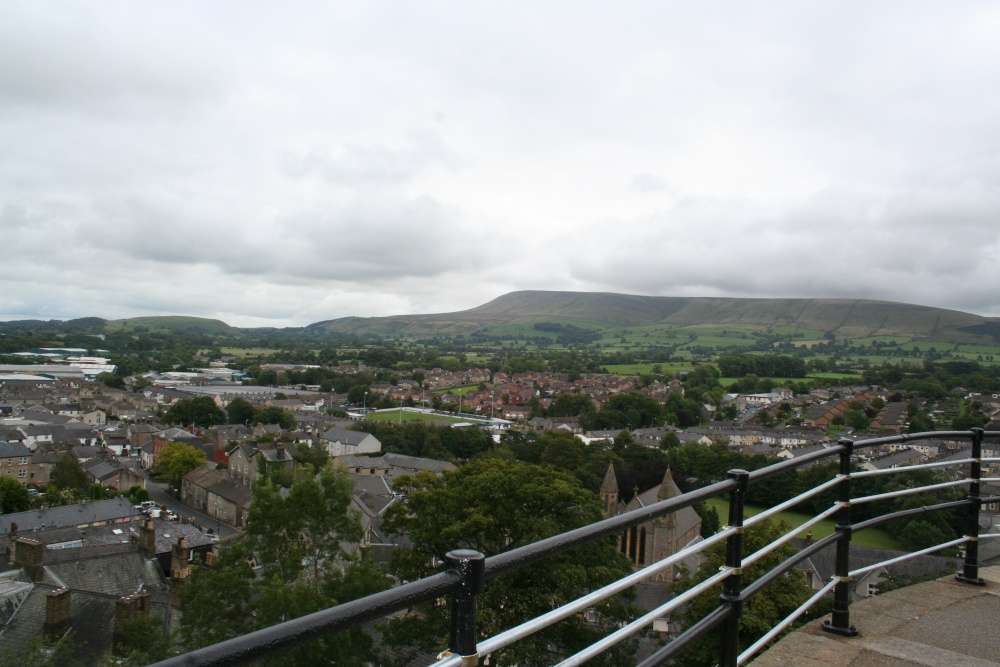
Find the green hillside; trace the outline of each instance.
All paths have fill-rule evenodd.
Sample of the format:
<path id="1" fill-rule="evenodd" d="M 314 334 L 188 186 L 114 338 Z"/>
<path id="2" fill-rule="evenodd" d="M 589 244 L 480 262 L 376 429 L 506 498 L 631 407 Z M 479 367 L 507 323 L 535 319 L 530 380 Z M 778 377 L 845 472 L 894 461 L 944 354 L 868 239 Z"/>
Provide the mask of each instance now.
<path id="1" fill-rule="evenodd" d="M 109 321 L 105 323 L 105 330 L 109 332 L 122 331 L 134 331 L 137 327 L 141 330 L 182 333 L 189 333 L 213 335 L 237 336 L 241 335 L 240 330 L 220 320 L 186 316 L 148 316 Z"/>
<path id="2" fill-rule="evenodd" d="M 454 313 L 366 318 L 351 317 L 317 323 L 309 328 L 341 333 L 414 336 L 466 334 L 500 325 L 579 321 L 578 326 L 593 329 L 662 325 L 681 328 L 724 327 L 733 330 L 752 332 L 787 329 L 817 331 L 849 339 L 880 336 L 898 336 L 923 340 L 992 343 L 1000 342 L 1000 323 L 996 319 L 945 309 L 883 301 L 856 299 L 753 299 L 686 297 L 652 297 L 606 293 L 520 291 L 507 294 L 476 308 Z"/>

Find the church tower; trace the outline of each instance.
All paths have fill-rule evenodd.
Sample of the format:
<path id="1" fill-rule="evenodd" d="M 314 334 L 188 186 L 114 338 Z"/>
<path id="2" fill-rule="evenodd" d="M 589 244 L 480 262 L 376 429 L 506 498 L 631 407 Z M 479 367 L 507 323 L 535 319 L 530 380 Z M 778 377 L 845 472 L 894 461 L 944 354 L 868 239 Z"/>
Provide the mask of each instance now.
<path id="1" fill-rule="evenodd" d="M 600 488 L 600 493 L 602 505 L 602 509 L 605 519 L 616 515 L 618 510 L 618 499 L 619 489 L 615 473 L 613 464 L 609 464 L 607 472 Z"/>
<path id="2" fill-rule="evenodd" d="M 659 560 L 674 553 L 684 545 L 678 545 L 677 522 L 677 512 L 673 512 L 665 516 L 656 519 L 654 523 L 654 534 L 651 546 L 652 553 L 647 556 L 651 560 Z M 657 501 L 663 501 L 681 495 L 680 489 L 673 480 L 671 471 L 668 466 L 657 494 Z M 669 583 L 673 581 L 675 567 L 657 576 L 657 581 Z"/>

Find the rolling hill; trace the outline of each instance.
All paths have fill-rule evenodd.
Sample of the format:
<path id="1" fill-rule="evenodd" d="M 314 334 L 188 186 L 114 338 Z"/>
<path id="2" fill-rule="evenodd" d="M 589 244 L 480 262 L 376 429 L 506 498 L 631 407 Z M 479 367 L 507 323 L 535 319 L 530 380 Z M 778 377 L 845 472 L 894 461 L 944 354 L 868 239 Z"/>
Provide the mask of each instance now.
<path id="1" fill-rule="evenodd" d="M 240 330 L 220 320 L 186 316 L 148 316 L 108 321 L 104 323 L 104 328 L 107 332 L 122 331 L 132 331 L 137 327 L 151 331 L 161 331 L 179 333 L 234 336 L 240 335 Z"/>
<path id="2" fill-rule="evenodd" d="M 316 323 L 308 327 L 337 333 L 387 335 L 450 335 L 473 332 L 501 324 L 528 324 L 551 321 L 569 322 L 578 321 L 580 326 L 593 329 L 660 324 L 677 327 L 722 327 L 751 331 L 782 327 L 828 332 L 843 338 L 858 338 L 872 336 L 901 336 L 926 340 L 996 343 L 1000 340 L 1000 320 L 952 310 L 892 302 L 860 299 L 756 299 L 689 297 L 653 297 L 606 293 L 537 291 L 518 291 L 506 294 L 483 305 L 468 310 L 452 313 L 364 318 L 350 317 Z"/>

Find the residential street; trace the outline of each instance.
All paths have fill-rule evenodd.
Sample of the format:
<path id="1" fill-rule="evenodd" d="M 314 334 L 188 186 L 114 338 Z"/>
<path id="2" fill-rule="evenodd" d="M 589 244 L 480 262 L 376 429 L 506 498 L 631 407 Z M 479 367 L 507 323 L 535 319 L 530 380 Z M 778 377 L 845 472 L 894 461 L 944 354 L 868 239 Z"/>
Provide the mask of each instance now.
<path id="1" fill-rule="evenodd" d="M 168 484 L 158 482 L 148 479 L 146 487 L 152 500 L 158 504 L 165 506 L 181 517 L 181 521 L 186 521 L 200 526 L 205 529 L 210 529 L 220 535 L 220 538 L 228 538 L 240 534 L 238 530 L 226 524 L 222 524 L 215 519 L 182 504 L 167 493 Z"/>

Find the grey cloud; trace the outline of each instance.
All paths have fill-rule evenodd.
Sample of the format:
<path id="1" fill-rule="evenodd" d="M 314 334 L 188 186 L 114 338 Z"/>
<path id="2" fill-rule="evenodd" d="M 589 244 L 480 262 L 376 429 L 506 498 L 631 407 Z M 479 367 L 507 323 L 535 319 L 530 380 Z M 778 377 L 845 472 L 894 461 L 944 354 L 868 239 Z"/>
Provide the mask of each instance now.
<path id="1" fill-rule="evenodd" d="M 670 188 L 666 179 L 650 173 L 641 173 L 632 177 L 626 189 L 629 191 L 644 194 L 655 194 L 670 193 Z"/>
<path id="2" fill-rule="evenodd" d="M 342 149 L 332 155 L 325 149 L 313 149 L 300 156 L 285 155 L 282 167 L 289 176 L 296 177 L 317 174 L 332 185 L 346 187 L 372 185 L 395 185 L 407 182 L 422 171 L 433 166 L 453 167 L 457 159 L 445 146 L 440 136 L 427 132 L 412 132 L 406 146 L 401 148 L 373 145 L 346 144 Z"/>
<path id="3" fill-rule="evenodd" d="M 944 306 L 959 305 L 987 314 L 1000 314 L 1000 298 L 986 286 L 1000 281 L 1000 271 L 990 254 L 1000 243 L 1000 230 L 994 221 L 1000 198 L 994 189 L 962 182 L 949 189 L 913 189 L 887 197 L 843 191 L 821 193 L 779 218 L 764 215 L 752 201 L 689 200 L 674 209 L 643 219 L 601 224 L 618 231 L 595 257 L 575 254 L 571 269 L 574 277 L 619 291 L 653 294 L 723 294 L 733 296 L 841 296 L 885 299 Z"/>

